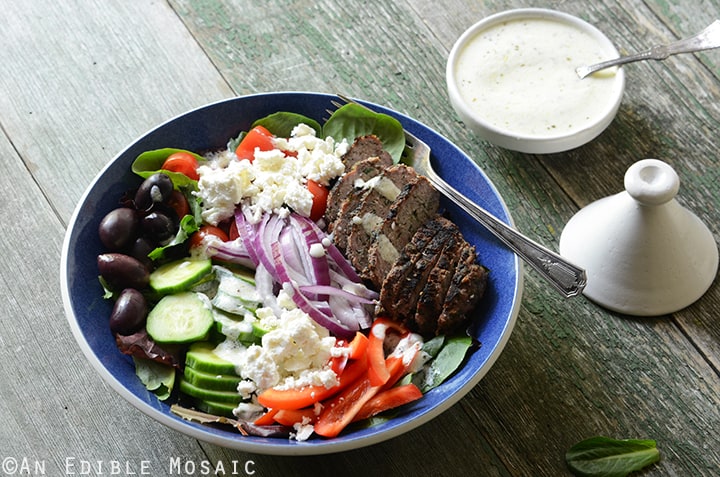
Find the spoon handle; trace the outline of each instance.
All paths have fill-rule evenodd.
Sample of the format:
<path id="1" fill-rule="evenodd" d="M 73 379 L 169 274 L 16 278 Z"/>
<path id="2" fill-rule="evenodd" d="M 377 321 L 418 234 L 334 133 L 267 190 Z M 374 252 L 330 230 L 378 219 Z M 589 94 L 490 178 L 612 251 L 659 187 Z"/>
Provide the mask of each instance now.
<path id="1" fill-rule="evenodd" d="M 692 37 L 674 42 L 666 45 L 659 45 L 633 55 L 622 57 L 588 66 L 583 66 L 576 69 L 576 72 L 581 79 L 597 71 L 611 67 L 633 62 L 650 59 L 657 60 L 663 60 L 672 55 L 683 53 L 688 53 L 711 49 L 720 47 L 720 20 L 715 20 L 714 22 L 699 33 Z"/>

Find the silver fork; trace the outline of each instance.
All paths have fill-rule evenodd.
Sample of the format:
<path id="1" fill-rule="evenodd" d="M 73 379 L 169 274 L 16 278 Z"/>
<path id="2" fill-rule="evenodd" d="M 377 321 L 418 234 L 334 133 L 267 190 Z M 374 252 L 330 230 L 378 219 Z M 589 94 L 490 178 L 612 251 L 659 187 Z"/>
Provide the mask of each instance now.
<path id="1" fill-rule="evenodd" d="M 585 270 L 569 262 L 559 255 L 525 236 L 493 215 L 489 212 L 467 198 L 443 180 L 432 167 L 430 162 L 431 150 L 427 144 L 406 130 L 405 131 L 406 144 L 409 151 L 407 162 L 419 173 L 425 176 L 442 194 L 453 202 L 486 228 L 510 249 L 523 259 L 567 298 L 579 295 L 585 287 L 587 281 Z M 336 95 L 347 103 L 357 104 L 369 110 L 370 108 L 342 95 Z M 340 102 L 332 101 L 333 105 L 337 107 L 343 106 Z"/>

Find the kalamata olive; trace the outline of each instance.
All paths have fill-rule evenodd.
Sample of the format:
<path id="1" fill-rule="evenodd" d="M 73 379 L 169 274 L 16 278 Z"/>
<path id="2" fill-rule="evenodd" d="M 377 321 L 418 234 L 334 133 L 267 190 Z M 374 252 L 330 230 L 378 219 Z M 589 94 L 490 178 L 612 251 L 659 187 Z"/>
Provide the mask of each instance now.
<path id="1" fill-rule="evenodd" d="M 168 241 L 174 237 L 177 232 L 178 226 L 168 215 L 156 211 L 149 214 L 142 218 L 141 222 L 142 230 L 147 237 L 161 245 L 165 245 Z"/>
<path id="2" fill-rule="evenodd" d="M 131 288 L 126 288 L 120 294 L 113 308 L 109 322 L 110 328 L 113 333 L 118 333 L 124 335 L 129 335 L 137 331 L 144 325 L 148 312 L 147 303 L 145 298 L 142 293 L 135 289 Z"/>
<path id="3" fill-rule="evenodd" d="M 137 237 L 139 229 L 139 218 L 136 210 L 124 207 L 120 207 L 109 212 L 101 221 L 98 228 L 99 237 L 104 246 L 111 251 L 117 251 L 122 249 L 128 245 Z"/>
<path id="4" fill-rule="evenodd" d="M 157 246 L 145 237 L 138 237 L 129 248 L 128 253 L 131 256 L 147 266 L 151 266 L 152 260 L 148 256 Z"/>
<path id="5" fill-rule="evenodd" d="M 160 173 L 155 173 L 144 180 L 136 192 L 135 199 L 135 205 L 140 210 L 150 210 L 154 204 L 166 202 L 171 196 L 173 189 L 173 184 L 171 179 L 166 174 Z"/>
<path id="6" fill-rule="evenodd" d="M 136 259 L 130 256 L 120 253 L 112 252 L 99 255 L 97 259 L 98 267 L 100 274 L 110 288 L 115 291 L 130 288 L 141 289 L 146 287 L 149 282 L 149 272 L 145 265 Z"/>

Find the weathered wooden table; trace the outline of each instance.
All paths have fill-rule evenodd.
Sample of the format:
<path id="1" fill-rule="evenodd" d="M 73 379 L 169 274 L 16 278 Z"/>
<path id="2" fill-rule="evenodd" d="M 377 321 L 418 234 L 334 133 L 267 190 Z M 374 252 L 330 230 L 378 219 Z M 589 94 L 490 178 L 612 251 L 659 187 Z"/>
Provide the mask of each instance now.
<path id="1" fill-rule="evenodd" d="M 699 302 L 671 316 L 641 319 L 610 313 L 583 298 L 564 301 L 533 273 L 527 270 L 522 308 L 512 337 L 493 369 L 468 395 L 446 413 L 410 433 L 378 445 L 346 453 L 300 458 L 253 455 L 219 448 L 176 433 L 139 412 L 112 391 L 91 369 L 72 337 L 62 307 L 58 280 L 61 243 L 74 206 L 96 173 L 127 144 L 158 123 L 187 110 L 215 100 L 256 92 L 287 90 L 339 92 L 380 103 L 414 117 L 454 141 L 481 165 L 507 201 L 518 228 L 555 250 L 564 225 L 581 206 L 621 190 L 624 171 L 638 159 L 653 157 L 669 162 L 681 176 L 680 202 L 698 214 L 717 236 L 720 231 L 720 169 L 717 148 L 720 119 L 720 53 L 713 51 L 627 66 L 627 92 L 616 121 L 593 143 L 566 153 L 538 157 L 502 150 L 474 138 L 453 113 L 445 92 L 444 63 L 454 40 L 472 23 L 492 13 L 513 7 L 543 6 L 575 14 L 599 27 L 625 52 L 690 35 L 720 16 L 720 1 L 688 2 L 651 0 L 547 1 L 367 1 L 99 0 L 1 0 L 0 5 L 0 182 L 2 189 L 2 293 L 0 309 L 0 475 L 109 475 L 121 465 L 121 474 L 169 475 L 171 457 L 195 465 L 224 466 L 226 475 L 413 475 L 568 476 L 563 454 L 573 444 L 592 435 L 655 439 L 663 459 L 641 475 L 708 476 L 720 474 L 720 287 L 716 283 Z"/>

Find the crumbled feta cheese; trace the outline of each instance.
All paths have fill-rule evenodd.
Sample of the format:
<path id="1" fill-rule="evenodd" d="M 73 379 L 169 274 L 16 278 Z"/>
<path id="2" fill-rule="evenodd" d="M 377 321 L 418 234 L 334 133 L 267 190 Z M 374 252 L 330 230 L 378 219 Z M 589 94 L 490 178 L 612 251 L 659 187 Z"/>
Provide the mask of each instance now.
<path id="1" fill-rule="evenodd" d="M 256 195 L 259 191 L 258 187 L 254 184 L 255 172 L 249 160 L 235 160 L 228 163 L 226 167 L 217 167 L 212 163 L 198 167 L 197 171 L 199 176 L 197 196 L 202 200 L 203 206 L 202 219 L 208 223 L 216 225 L 221 221 L 232 216 L 235 210 L 236 204 L 240 203 L 244 197 L 251 197 Z"/>
<path id="2" fill-rule="evenodd" d="M 304 417 L 301 423 L 294 423 L 293 427 L 296 433 L 291 433 L 290 437 L 294 437 L 298 441 L 305 441 L 311 436 L 314 431 L 314 425 L 310 424 L 310 420 L 308 417 Z"/>
<path id="3" fill-rule="evenodd" d="M 217 355 L 235 364 L 236 371 L 243 379 L 236 389 L 243 399 L 248 399 L 268 388 L 289 389 L 300 388 L 311 385 L 329 387 L 337 385 L 338 377 L 328 364 L 335 348 L 336 339 L 329 334 L 328 330 L 316 323 L 309 315 L 297 308 L 283 311 L 280 317 L 275 316 L 270 308 L 259 308 L 256 313 L 260 326 L 270 330 L 262 336 L 262 345 L 251 345 L 247 347 L 232 339 L 228 339 L 214 348 Z"/>
<path id="4" fill-rule="evenodd" d="M 286 310 L 291 310 L 297 308 L 297 306 L 290 295 L 283 289 L 280 289 L 277 296 L 277 305 L 282 308 Z"/>
<path id="5" fill-rule="evenodd" d="M 245 402 L 240 404 L 233 410 L 233 414 L 237 417 L 241 419 L 248 420 L 252 419 L 265 410 L 261 405 L 249 402 L 245 403 Z"/>
<path id="6" fill-rule="evenodd" d="M 330 357 L 330 349 L 335 345 L 335 338 L 329 336 L 327 329 L 319 326 L 305 313 L 300 308 L 284 312 L 280 319 L 280 326 L 266 333 L 262 338 L 262 347 L 270 353 L 279 367 L 287 372 L 289 377 L 291 373 L 301 373 L 307 370 L 321 370 L 327 363 Z"/>
<path id="7" fill-rule="evenodd" d="M 289 139 L 277 138 L 274 142 L 277 148 L 270 151 L 255 150 L 253 161 L 237 159 L 232 150 L 210 156 L 207 164 L 198 168 L 199 179 L 197 196 L 202 200 L 202 220 L 215 225 L 233 215 L 236 205 L 241 204 L 248 207 L 252 220 L 258 222 L 265 212 L 286 216 L 290 210 L 307 217 L 311 213 L 313 196 L 306 186 L 309 179 L 325 185 L 345 171 L 341 158 L 350 147 L 345 139 L 338 144 L 331 136 L 325 139 L 317 138 L 314 129 L 302 124 L 295 127 Z"/>

